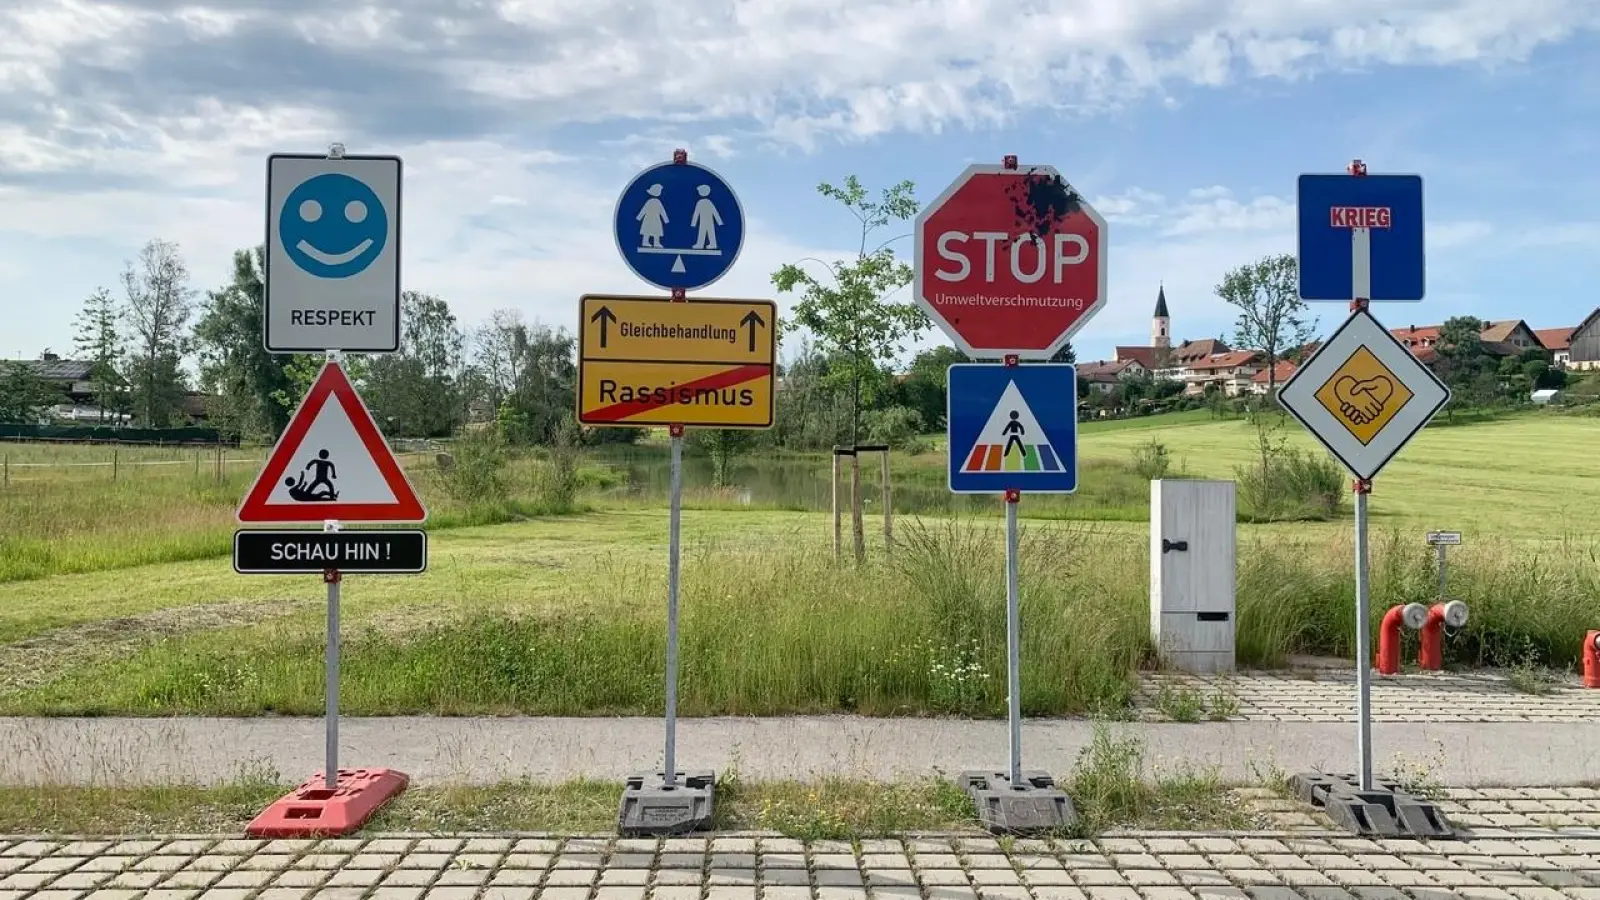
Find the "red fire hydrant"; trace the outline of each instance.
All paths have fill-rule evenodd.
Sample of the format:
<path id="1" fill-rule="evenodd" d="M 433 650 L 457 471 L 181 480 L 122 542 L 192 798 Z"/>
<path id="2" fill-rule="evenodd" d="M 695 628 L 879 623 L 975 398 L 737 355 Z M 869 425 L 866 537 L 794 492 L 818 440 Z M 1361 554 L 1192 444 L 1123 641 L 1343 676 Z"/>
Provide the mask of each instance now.
<path id="1" fill-rule="evenodd" d="M 1427 619 L 1428 610 L 1419 603 L 1411 603 L 1403 606 L 1397 605 L 1387 610 L 1381 621 L 1376 666 L 1378 673 L 1392 676 L 1400 671 L 1401 659 L 1402 627 L 1415 630 L 1421 627 Z"/>
<path id="2" fill-rule="evenodd" d="M 1443 668 L 1443 627 L 1459 628 L 1465 625 L 1468 619 L 1468 608 L 1462 601 L 1450 601 L 1446 603 L 1434 604 L 1428 611 L 1421 631 L 1418 664 L 1420 669 L 1436 671 Z"/>
<path id="3" fill-rule="evenodd" d="M 1584 683 L 1587 688 L 1600 688 L 1600 630 L 1592 630 L 1586 633 L 1583 647 L 1582 660 Z"/>

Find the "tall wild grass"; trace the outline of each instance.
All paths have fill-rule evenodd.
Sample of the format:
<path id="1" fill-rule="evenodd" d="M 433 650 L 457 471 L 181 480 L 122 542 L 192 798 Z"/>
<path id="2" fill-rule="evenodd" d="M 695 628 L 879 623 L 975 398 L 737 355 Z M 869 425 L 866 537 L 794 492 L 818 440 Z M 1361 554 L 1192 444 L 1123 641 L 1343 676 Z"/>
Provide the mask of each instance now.
<path id="1" fill-rule="evenodd" d="M 684 715 L 745 715 L 852 711 L 875 715 L 1002 715 L 1005 697 L 1005 636 L 1002 534 L 991 520 L 904 521 L 893 555 L 873 554 L 864 565 L 840 562 L 811 538 L 698 546 L 684 558 L 679 708 Z M 395 624 L 383 604 L 351 609 L 344 651 L 342 704 L 352 714 L 659 714 L 663 701 L 665 566 L 606 556 L 562 577 L 572 593 L 561 605 L 481 612 L 470 576 L 442 584 L 438 603 Z M 1126 706 L 1138 667 L 1149 664 L 1147 541 L 1084 523 L 1028 522 L 1021 538 L 1023 709 L 1030 716 L 1112 711 Z M 287 622 L 175 637 L 124 658 L 79 668 L 34 691 L 0 698 L 0 713 L 314 714 L 321 709 L 323 665 L 320 611 Z M 1472 606 L 1473 622 L 1445 645 L 1453 662 L 1502 665 L 1526 661 L 1572 667 L 1583 627 L 1600 607 L 1600 573 L 1594 543 L 1566 542 L 1538 551 L 1481 540 L 1452 558 L 1450 594 Z M 1242 666 L 1277 666 L 1292 652 L 1349 656 L 1354 640 L 1352 553 L 1347 541 L 1294 542 L 1279 536 L 1241 541 L 1238 601 L 1238 653 Z M 1432 556 L 1407 536 L 1379 533 L 1374 539 L 1374 625 L 1387 605 L 1434 598 Z"/>

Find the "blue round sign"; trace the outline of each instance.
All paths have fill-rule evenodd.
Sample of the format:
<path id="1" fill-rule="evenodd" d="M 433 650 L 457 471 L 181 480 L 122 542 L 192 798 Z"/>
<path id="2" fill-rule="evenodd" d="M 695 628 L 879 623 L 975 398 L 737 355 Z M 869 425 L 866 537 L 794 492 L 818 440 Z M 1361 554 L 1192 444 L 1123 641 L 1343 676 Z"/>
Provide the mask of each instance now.
<path id="1" fill-rule="evenodd" d="M 279 215 L 279 235 L 284 252 L 299 268 L 316 277 L 330 279 L 348 278 L 365 270 L 379 257 L 386 243 L 388 230 L 387 215 L 380 200 L 368 185 L 357 179 L 340 173 L 325 173 L 306 180 L 289 194 Z"/>
<path id="2" fill-rule="evenodd" d="M 741 204 L 729 185 L 715 172 L 696 163 L 667 163 L 652 166 L 635 177 L 623 191 L 616 206 L 614 231 L 618 249 L 628 266 L 643 280 L 659 288 L 690 290 L 706 287 L 721 278 L 732 267 L 742 247 L 745 226 Z"/>

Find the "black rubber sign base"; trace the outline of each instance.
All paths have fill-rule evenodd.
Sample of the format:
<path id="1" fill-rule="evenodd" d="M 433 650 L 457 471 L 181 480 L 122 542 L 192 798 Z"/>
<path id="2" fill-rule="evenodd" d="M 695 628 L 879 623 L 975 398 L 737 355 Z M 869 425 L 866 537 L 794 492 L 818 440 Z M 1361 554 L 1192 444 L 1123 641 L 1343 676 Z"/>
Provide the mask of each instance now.
<path id="1" fill-rule="evenodd" d="M 1290 778 L 1290 786 L 1302 801 L 1321 807 L 1336 824 L 1359 836 L 1388 838 L 1451 839 L 1460 837 L 1436 804 L 1408 793 L 1393 781 L 1375 779 L 1371 791 L 1361 791 L 1359 778 L 1352 774 L 1333 774 L 1317 772 L 1302 772 Z"/>
<path id="2" fill-rule="evenodd" d="M 333 532 L 306 530 L 242 530 L 234 532 L 233 568 L 240 574 L 319 574 L 332 569 L 344 574 L 418 574 L 427 569 L 427 534 L 421 529 L 387 530 L 344 530 Z"/>
<path id="3" fill-rule="evenodd" d="M 679 772 L 672 787 L 665 785 L 665 773 L 634 774 L 626 780 L 618 815 L 619 833 L 625 836 L 653 836 L 685 834 L 708 829 L 712 820 L 715 789 L 715 774 L 710 770 Z"/>
<path id="4" fill-rule="evenodd" d="M 1072 827 L 1078 822 L 1078 815 L 1070 798 L 1057 787 L 1052 777 L 1043 770 L 1023 770 L 1021 783 L 1012 785 L 1007 772 L 981 771 L 962 772 L 956 781 L 959 787 L 973 799 L 981 825 L 992 834 L 1025 836 L 1045 834 Z"/>

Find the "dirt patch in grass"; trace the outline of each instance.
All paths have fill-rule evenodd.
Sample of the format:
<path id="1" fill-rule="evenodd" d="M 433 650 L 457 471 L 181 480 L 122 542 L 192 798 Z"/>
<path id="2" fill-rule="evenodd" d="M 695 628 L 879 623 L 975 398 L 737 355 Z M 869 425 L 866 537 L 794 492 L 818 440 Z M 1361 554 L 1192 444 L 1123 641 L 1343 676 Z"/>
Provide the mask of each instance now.
<path id="1" fill-rule="evenodd" d="M 64 669 L 118 656 L 129 655 L 156 640 L 196 632 L 257 624 L 290 616 L 311 606 L 309 601 L 276 600 L 269 603 L 256 601 L 204 604 L 157 610 L 137 615 L 86 622 L 57 628 L 0 646 L 0 692 L 34 689 L 58 676 Z"/>

